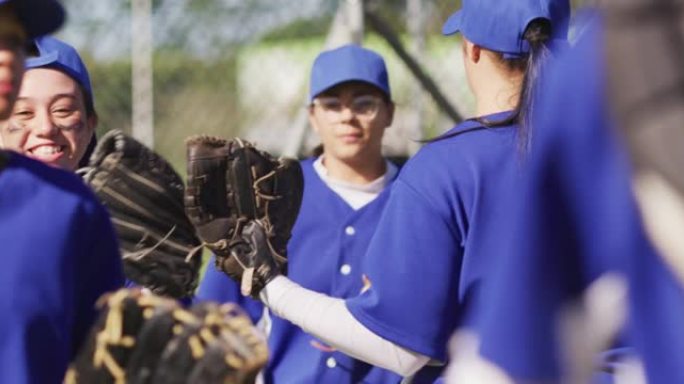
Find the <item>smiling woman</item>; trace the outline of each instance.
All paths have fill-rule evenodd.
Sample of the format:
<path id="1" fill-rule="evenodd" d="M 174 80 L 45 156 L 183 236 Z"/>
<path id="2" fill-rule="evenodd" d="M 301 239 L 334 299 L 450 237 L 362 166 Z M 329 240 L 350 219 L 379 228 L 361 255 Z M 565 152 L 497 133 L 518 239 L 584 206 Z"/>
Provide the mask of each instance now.
<path id="1" fill-rule="evenodd" d="M 84 159 L 90 143 L 94 140 L 94 130 L 97 123 L 97 117 L 93 105 L 92 91 L 87 70 L 74 48 L 54 38 L 45 37 L 35 40 L 35 44 L 37 56 L 28 59 L 21 89 L 11 116 L 0 128 L 0 137 L 5 148 L 10 149 L 53 166 L 67 170 L 76 170 Z"/>

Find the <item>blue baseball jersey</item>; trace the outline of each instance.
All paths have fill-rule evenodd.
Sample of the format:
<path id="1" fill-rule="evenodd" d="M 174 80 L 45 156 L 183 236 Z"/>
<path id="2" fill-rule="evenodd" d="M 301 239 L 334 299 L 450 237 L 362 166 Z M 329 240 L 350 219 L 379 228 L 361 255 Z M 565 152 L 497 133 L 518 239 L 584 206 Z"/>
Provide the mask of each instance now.
<path id="1" fill-rule="evenodd" d="M 561 307 L 579 297 L 587 286 L 605 272 L 614 271 L 626 277 L 629 284 L 629 318 L 623 341 L 643 359 L 650 383 L 684 383 L 684 367 L 681 362 L 684 351 L 684 297 L 681 287 L 659 258 L 645 236 L 630 188 L 630 171 L 626 155 L 607 111 L 601 34 L 594 31 L 589 33 L 575 49 L 570 51 L 553 66 L 549 79 L 540 91 L 541 98 L 533 119 L 536 139 L 522 187 L 510 195 L 513 214 L 502 216 L 499 232 L 508 234 L 500 240 L 500 261 L 483 295 L 486 306 L 476 317 L 474 326 L 481 336 L 481 353 L 518 380 L 557 380 L 561 372 L 557 330 Z"/>
<path id="2" fill-rule="evenodd" d="M 249 297 L 246 297 L 241 294 L 239 285 L 232 280 L 222 272 L 216 268 L 214 255 L 212 255 L 209 261 L 204 274 L 200 282 L 193 300 L 194 303 L 205 301 L 212 301 L 222 303 L 230 302 L 239 304 L 255 324 L 262 318 L 264 307 L 262 303 Z"/>
<path id="3" fill-rule="evenodd" d="M 323 182 L 313 167 L 313 159 L 301 161 L 304 177 L 304 187 L 303 202 L 288 245 L 288 277 L 306 288 L 332 296 L 344 298 L 358 295 L 364 286 L 365 254 L 389 195 L 389 186 L 374 200 L 356 211 Z M 264 373 L 265 383 L 399 383 L 402 377 L 391 372 L 361 362 L 335 350 L 288 321 L 274 316 L 269 337 L 270 358 Z M 198 291 L 198 298 L 225 301 L 236 301 L 247 307 L 253 317 L 261 313 L 261 305 L 250 299 L 240 297 L 239 286 L 211 265 L 208 269 Z"/>
<path id="4" fill-rule="evenodd" d="M 487 128 L 475 120 L 467 120 L 446 133 L 444 138 L 426 145 L 405 165 L 393 186 L 390 197 L 366 256 L 370 288 L 361 295 L 347 300 L 346 305 L 357 320 L 378 335 L 404 347 L 441 361 L 446 361 L 446 344 L 453 331 L 463 322 L 465 310 L 477 304 L 479 287 L 489 270 L 488 247 L 499 239 L 491 230 L 501 210 L 499 202 L 516 185 L 521 160 L 517 148 L 517 125 Z M 499 121 L 508 116 L 509 112 L 484 117 L 491 121 Z"/>
<path id="5" fill-rule="evenodd" d="M 116 238 L 107 213 L 84 183 L 72 173 L 55 169 L 19 155 L 11 154 L 5 168 L 0 170 L 0 240 L 3 263 L 0 271 L 0 381 L 4 383 L 57 383 L 62 381 L 68 363 L 74 356 L 95 319 L 95 301 L 102 294 L 123 286 L 123 273 Z"/>

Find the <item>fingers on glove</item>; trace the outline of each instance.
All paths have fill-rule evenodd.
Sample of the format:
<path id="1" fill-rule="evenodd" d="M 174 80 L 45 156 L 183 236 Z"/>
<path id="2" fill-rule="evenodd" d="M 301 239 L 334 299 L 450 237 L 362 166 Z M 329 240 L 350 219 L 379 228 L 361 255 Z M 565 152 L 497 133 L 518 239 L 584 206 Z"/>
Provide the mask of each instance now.
<path id="1" fill-rule="evenodd" d="M 146 318 L 152 315 L 156 308 L 171 307 L 175 305 L 173 301 L 157 297 L 148 298 L 138 289 L 123 289 L 104 296 L 98 301 L 98 305 L 101 309 L 100 314 L 87 339 L 69 368 L 65 382 L 70 383 L 107 383 L 122 382 L 126 376 L 126 366 L 135 347 L 138 333 L 142 328 Z"/>
<path id="2" fill-rule="evenodd" d="M 258 294 L 265 286 L 269 282 L 275 277 L 283 273 L 285 263 L 286 259 L 277 254 L 272 248 L 270 244 L 264 223 L 258 220 L 252 220 L 245 225 L 241 237 L 243 242 L 240 245 L 232 248 L 232 255 L 244 269 L 241 279 L 241 291 L 243 295 L 258 298 Z"/>
<path id="3" fill-rule="evenodd" d="M 86 174 L 85 179 L 98 195 L 107 197 L 106 202 L 111 210 L 127 212 L 129 216 L 145 221 L 148 226 L 152 226 L 163 232 L 184 209 L 182 199 L 184 186 L 181 177 L 165 159 L 133 138 L 118 130 L 112 130 L 103 136 L 95 149 L 89 166 L 91 170 Z M 154 213 L 153 209 L 160 207 L 165 208 Z"/>
<path id="4" fill-rule="evenodd" d="M 141 384 L 148 383 L 151 379 L 164 349 L 171 339 L 175 336 L 174 330 L 179 324 L 178 319 L 174 316 L 174 312 L 181 310 L 177 308 L 172 308 L 159 311 L 148 319 L 140 331 L 136 341 L 138 345 L 132 352 L 128 363 L 126 367 L 126 378 L 128 384 Z"/>
<path id="5" fill-rule="evenodd" d="M 247 142 L 237 139 L 232 142 L 232 149 L 229 175 L 230 175 L 228 188 L 230 193 L 228 197 L 233 200 L 232 204 L 235 208 L 235 215 L 241 218 L 252 219 L 258 217 L 259 201 L 257 193 L 254 189 L 255 183 L 264 173 L 270 171 L 269 163 L 263 157 L 259 157 L 255 149 Z"/>
<path id="6" fill-rule="evenodd" d="M 83 175 L 85 181 L 92 187 L 99 199 L 108 209 L 118 236 L 124 262 L 126 276 L 131 280 L 152 290 L 157 293 L 178 298 L 191 295 L 197 285 L 201 260 L 197 257 L 200 241 L 191 222 L 186 216 L 183 202 L 184 185 L 180 176 L 164 158 L 133 138 L 116 129 L 104 135 L 100 140 Z"/>
<path id="7" fill-rule="evenodd" d="M 242 383 L 253 382 L 256 375 L 266 362 L 268 357 L 267 348 L 262 334 L 253 327 L 251 322 L 247 316 L 237 305 L 229 303 L 222 305 L 203 305 L 201 309 L 193 311 L 197 313 L 203 312 L 204 325 L 214 337 L 207 345 L 203 354 L 189 376 L 189 382 L 229 382 Z"/>
<path id="8" fill-rule="evenodd" d="M 161 249 L 153 255 L 146 256 L 143 262 L 136 260 L 124 253 L 124 272 L 129 279 L 149 289 L 156 294 L 179 299 L 191 296 L 197 287 L 198 279 L 198 270 L 202 261 L 200 255 L 191 254 L 189 260 L 178 257 L 164 257 L 161 253 L 165 251 Z M 198 249 L 193 253 L 200 253 L 202 249 Z"/>
<path id="9" fill-rule="evenodd" d="M 217 383 L 246 383 L 265 365 L 267 358 L 267 348 L 264 339 L 248 318 L 236 305 L 220 306 L 214 303 L 203 303 L 188 310 L 182 309 L 176 301 L 149 294 L 143 294 L 139 289 L 122 289 L 101 299 L 102 312 L 86 343 L 70 366 L 65 382 L 69 384 L 84 383 L 192 383 L 196 382 Z M 212 379 L 196 381 L 192 377 Z"/>
<path id="10" fill-rule="evenodd" d="M 227 140 L 216 137 L 202 135 L 189 137 L 186 141 L 187 157 L 187 185 L 185 195 L 185 207 L 187 215 L 195 225 L 222 217 L 229 217 L 230 212 L 225 201 L 226 195 L 226 176 L 230 149 Z"/>
<path id="11" fill-rule="evenodd" d="M 187 187 L 185 193 L 185 206 L 186 212 L 201 239 L 215 252 L 222 253 L 227 253 L 227 243 L 221 241 L 229 238 L 234 232 L 237 217 L 230 197 L 234 193 L 230 190 L 229 173 L 232 147 L 228 141 L 220 138 L 202 135 L 190 137 L 186 140 L 187 152 Z"/>
<path id="12" fill-rule="evenodd" d="M 247 383 L 246 378 L 252 378 L 265 365 L 267 358 L 267 349 L 264 339 L 242 311 L 234 312 L 227 310 L 225 306 L 220 306 L 214 303 L 201 303 L 190 308 L 190 313 L 198 319 L 199 323 L 186 327 L 165 349 L 155 376 L 153 383 L 193 383 L 197 382 L 216 383 Z"/>
<path id="13" fill-rule="evenodd" d="M 301 167 L 297 161 L 284 159 L 278 160 L 266 152 L 260 151 L 248 142 L 237 138 L 229 142 L 220 138 L 198 136 L 187 139 L 188 153 L 188 186 L 185 199 L 186 210 L 200 237 L 208 248 L 216 254 L 216 266 L 234 279 L 241 280 L 243 293 L 256 296 L 266 283 L 276 275 L 285 271 L 287 244 L 301 204 L 303 189 L 303 177 Z M 260 233 L 256 233 L 254 228 L 244 228 L 251 222 L 258 222 Z"/>
<path id="14" fill-rule="evenodd" d="M 291 232 L 297 218 L 303 196 L 303 188 L 304 182 L 302 170 L 299 162 L 289 159 L 281 159 L 274 177 L 273 184 L 274 193 L 278 198 L 268 202 L 265 218 L 273 229 L 270 234 L 270 242 L 275 251 L 282 256 L 286 256 L 287 250 L 287 243 L 291 236 Z"/>

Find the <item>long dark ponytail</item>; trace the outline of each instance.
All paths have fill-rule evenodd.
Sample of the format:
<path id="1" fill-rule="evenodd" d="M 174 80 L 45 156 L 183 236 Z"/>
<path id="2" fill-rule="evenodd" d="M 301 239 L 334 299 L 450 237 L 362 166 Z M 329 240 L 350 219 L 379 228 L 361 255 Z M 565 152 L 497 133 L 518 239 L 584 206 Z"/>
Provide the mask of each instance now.
<path id="1" fill-rule="evenodd" d="M 519 58 L 505 58 L 502 53 L 497 53 L 501 62 L 511 71 L 516 70 L 524 72 L 520 94 L 513 112 L 501 120 L 492 121 L 482 117 L 473 119 L 480 123 L 480 127 L 465 131 L 459 131 L 437 137 L 428 142 L 436 141 L 455 136 L 472 130 L 503 127 L 518 124 L 518 142 L 519 148 L 523 153 L 527 151 L 531 137 L 530 126 L 530 120 L 535 104 L 535 91 L 541 69 L 550 51 L 548 46 L 552 35 L 551 24 L 547 19 L 539 18 L 530 22 L 526 29 L 523 37 L 530 47 L 529 53 Z"/>

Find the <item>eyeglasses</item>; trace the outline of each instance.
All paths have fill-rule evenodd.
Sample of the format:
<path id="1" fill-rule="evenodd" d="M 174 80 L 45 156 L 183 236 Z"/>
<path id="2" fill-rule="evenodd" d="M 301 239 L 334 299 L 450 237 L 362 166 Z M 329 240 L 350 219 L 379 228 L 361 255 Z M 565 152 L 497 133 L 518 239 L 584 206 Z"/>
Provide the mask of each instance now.
<path id="1" fill-rule="evenodd" d="M 380 97 L 369 95 L 362 95 L 353 98 L 349 104 L 343 103 L 341 99 L 337 97 L 318 97 L 313 101 L 313 105 L 319 107 L 326 117 L 332 120 L 339 118 L 345 107 L 348 107 L 353 114 L 359 118 L 370 119 L 374 118 L 377 114 L 383 101 Z"/>

